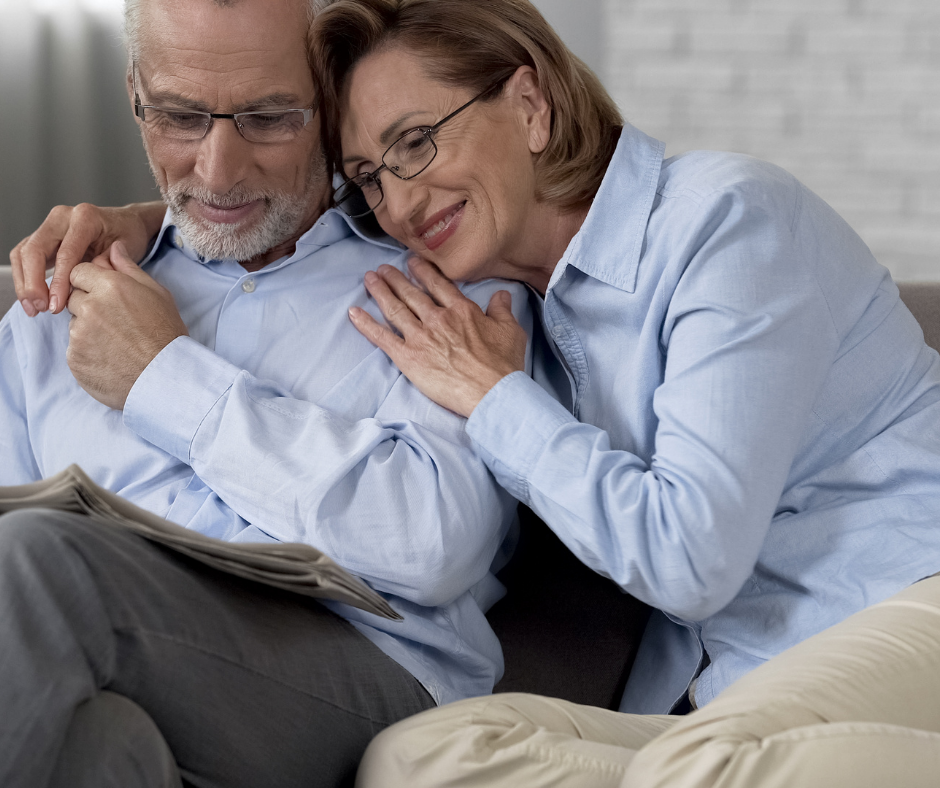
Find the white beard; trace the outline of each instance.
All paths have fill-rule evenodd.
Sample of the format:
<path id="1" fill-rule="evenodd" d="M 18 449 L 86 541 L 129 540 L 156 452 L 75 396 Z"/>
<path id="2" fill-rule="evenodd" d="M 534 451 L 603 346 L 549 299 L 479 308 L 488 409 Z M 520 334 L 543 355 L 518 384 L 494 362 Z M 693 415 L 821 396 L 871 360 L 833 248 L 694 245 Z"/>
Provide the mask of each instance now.
<path id="1" fill-rule="evenodd" d="M 300 234 L 303 222 L 309 219 L 314 206 L 320 202 L 320 192 L 324 189 L 325 167 L 323 156 L 320 152 L 310 166 L 302 194 L 292 194 L 275 190 L 250 190 L 237 186 L 224 195 L 214 194 L 200 184 L 183 181 L 166 188 L 160 187 L 161 195 L 171 211 L 176 225 L 190 247 L 205 259 L 232 259 L 239 262 L 248 261 Z M 263 200 L 264 206 L 261 218 L 239 223 L 219 223 L 193 217 L 186 209 L 186 204 L 193 199 L 223 207 L 232 207 L 256 200 Z"/>

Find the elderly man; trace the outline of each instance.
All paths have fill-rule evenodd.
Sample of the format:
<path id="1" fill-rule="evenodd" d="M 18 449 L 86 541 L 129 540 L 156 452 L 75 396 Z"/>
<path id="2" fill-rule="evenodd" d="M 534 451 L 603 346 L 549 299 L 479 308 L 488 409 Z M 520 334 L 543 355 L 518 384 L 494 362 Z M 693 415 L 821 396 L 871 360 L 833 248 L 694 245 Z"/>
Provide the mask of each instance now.
<path id="1" fill-rule="evenodd" d="M 72 271 L 71 320 L 60 302 L 38 317 L 35 303 L 11 311 L 0 324 L 0 485 L 32 482 L 77 461 L 95 480 L 146 508 L 203 534 L 234 541 L 304 541 L 322 549 L 385 595 L 405 619 L 396 624 L 336 603 L 322 604 L 225 575 L 134 536 L 106 532 L 83 517 L 33 510 L 0 519 L 0 786 L 194 786 L 333 785 L 348 782 L 370 737 L 390 723 L 433 705 L 490 691 L 501 670 L 501 651 L 483 615 L 501 589 L 489 571 L 514 515 L 514 504 L 470 451 L 461 419 L 423 398 L 347 320 L 351 305 L 372 309 L 361 283 L 365 272 L 383 263 L 404 265 L 399 247 L 366 242 L 337 211 L 327 211 L 328 189 L 316 117 L 317 96 L 305 54 L 309 4 L 301 0 L 140 0 L 128 3 L 129 89 L 153 171 L 170 211 L 152 250 L 139 269 L 115 247 L 110 265 L 81 264 Z M 491 283 L 468 290 L 482 304 L 500 287 Z"/>

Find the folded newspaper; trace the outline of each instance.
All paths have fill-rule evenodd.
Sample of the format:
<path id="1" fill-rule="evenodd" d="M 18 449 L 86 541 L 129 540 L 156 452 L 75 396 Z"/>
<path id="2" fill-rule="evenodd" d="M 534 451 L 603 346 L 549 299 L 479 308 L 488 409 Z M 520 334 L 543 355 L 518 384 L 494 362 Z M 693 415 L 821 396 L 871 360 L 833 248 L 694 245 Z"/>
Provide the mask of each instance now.
<path id="1" fill-rule="evenodd" d="M 208 537 L 168 521 L 133 504 L 93 482 L 79 466 L 73 464 L 60 473 L 39 482 L 16 486 L 0 487 L 0 514 L 17 509 L 39 507 L 84 514 L 101 523 L 128 530 L 222 571 L 299 594 L 342 602 L 382 617 L 402 621 L 401 616 L 377 593 L 314 547 L 299 543 L 234 543 Z"/>

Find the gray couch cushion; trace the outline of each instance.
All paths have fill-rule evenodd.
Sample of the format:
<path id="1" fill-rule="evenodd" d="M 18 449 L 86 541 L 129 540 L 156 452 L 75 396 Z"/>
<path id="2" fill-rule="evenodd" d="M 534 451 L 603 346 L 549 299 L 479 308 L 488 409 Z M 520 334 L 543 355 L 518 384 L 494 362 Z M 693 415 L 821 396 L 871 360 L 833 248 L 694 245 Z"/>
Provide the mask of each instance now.
<path id="1" fill-rule="evenodd" d="M 15 301 L 15 292 L 13 286 L 13 282 L 11 268 L 5 265 L 0 265 L 0 315 L 4 314 Z"/>
<path id="2" fill-rule="evenodd" d="M 922 327 L 927 344 L 940 351 L 940 282 L 926 282 L 922 283 L 899 283 L 899 288 L 902 298 Z"/>

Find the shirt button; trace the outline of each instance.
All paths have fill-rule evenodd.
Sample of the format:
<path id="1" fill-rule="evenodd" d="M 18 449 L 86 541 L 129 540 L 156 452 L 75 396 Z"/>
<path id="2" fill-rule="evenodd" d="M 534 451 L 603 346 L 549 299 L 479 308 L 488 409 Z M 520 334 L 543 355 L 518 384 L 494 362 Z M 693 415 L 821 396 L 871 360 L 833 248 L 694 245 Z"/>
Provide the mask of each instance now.
<path id="1" fill-rule="evenodd" d="M 242 284 L 242 288 L 243 292 L 249 294 L 254 292 L 256 288 L 256 284 L 254 279 L 246 279 Z"/>
<path id="2" fill-rule="evenodd" d="M 177 232 L 174 236 L 174 242 L 178 249 L 182 249 L 184 245 L 183 237 Z"/>

